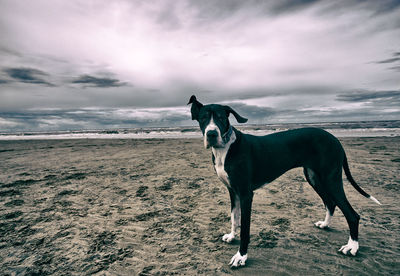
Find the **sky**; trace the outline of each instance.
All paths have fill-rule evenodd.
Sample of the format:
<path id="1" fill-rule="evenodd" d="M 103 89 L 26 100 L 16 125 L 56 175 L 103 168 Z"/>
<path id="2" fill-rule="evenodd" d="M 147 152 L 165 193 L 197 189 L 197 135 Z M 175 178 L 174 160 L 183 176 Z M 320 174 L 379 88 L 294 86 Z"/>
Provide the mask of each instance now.
<path id="1" fill-rule="evenodd" d="M 154 1 L 136 0 L 42 0 L 28 1 L 0 0 L 0 132 L 127 128 L 161 126 L 186 126 L 195 125 L 190 116 L 190 107 L 186 105 L 193 93 L 201 103 L 218 103 L 230 105 L 242 116 L 249 118 L 249 123 L 260 124 L 287 122 L 326 122 L 400 119 L 400 1 L 384 0 L 348 0 L 344 1 L 290 0 L 275 1 L 247 0 L 158 0 Z"/>

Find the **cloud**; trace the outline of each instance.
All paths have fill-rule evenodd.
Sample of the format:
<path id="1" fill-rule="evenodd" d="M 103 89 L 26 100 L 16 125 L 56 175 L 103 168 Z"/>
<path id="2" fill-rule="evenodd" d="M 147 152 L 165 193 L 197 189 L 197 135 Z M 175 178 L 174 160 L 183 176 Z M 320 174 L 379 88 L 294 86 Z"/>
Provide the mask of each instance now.
<path id="1" fill-rule="evenodd" d="M 161 6 L 161 7 L 156 17 L 156 22 L 161 26 L 166 29 L 170 31 L 179 30 L 182 26 L 182 24 L 180 19 L 177 14 L 177 5 L 175 1 L 171 2 L 165 2 L 165 4 Z"/>
<path id="2" fill-rule="evenodd" d="M 352 93 L 341 94 L 337 96 L 337 100 L 343 102 L 347 102 L 351 104 L 356 104 L 359 106 L 352 110 L 351 109 L 352 113 L 360 112 L 369 117 L 373 117 L 374 114 L 376 118 L 385 119 L 396 119 L 400 118 L 400 90 L 391 90 L 387 91 L 360 91 Z"/>
<path id="3" fill-rule="evenodd" d="M 282 1 L 276 1 L 271 9 L 271 13 L 275 13 L 274 14 L 278 13 L 283 13 L 292 12 L 297 9 L 300 9 L 308 7 L 320 1 L 318 0 L 291 0 L 286 0 Z"/>
<path id="4" fill-rule="evenodd" d="M 233 103 L 228 105 L 230 106 L 242 116 L 247 118 L 254 123 L 255 122 L 259 122 L 266 121 L 278 112 L 272 108 L 268 107 L 262 107 L 253 105 L 249 105 L 242 103 Z"/>
<path id="5" fill-rule="evenodd" d="M 396 9 L 400 6 L 400 2 L 397 0 L 386 0 L 377 2 L 372 0 L 370 0 L 369 3 L 369 4 L 373 5 L 373 8 L 376 9 L 376 13 L 387 13 L 392 11 Z"/>
<path id="6" fill-rule="evenodd" d="M 384 0 L 377 2 L 373 0 L 362 1 L 356 0 L 333 1 L 315 0 L 292 0 L 270 1 L 250 0 L 246 1 L 236 0 L 218 0 L 220 1 L 206 0 L 202 1 L 190 0 L 189 5 L 195 9 L 198 21 L 222 20 L 240 15 L 250 15 L 254 17 L 259 17 L 263 16 L 274 17 L 284 16 L 298 12 L 302 12 L 302 10 L 311 9 L 321 15 L 338 14 L 343 14 L 356 10 L 369 12 L 372 15 L 380 15 L 390 13 L 400 6 L 400 2 L 396 0 Z"/>
<path id="7" fill-rule="evenodd" d="M 400 72 L 400 66 L 394 66 L 392 67 L 387 68 L 389 69 Z"/>
<path id="8" fill-rule="evenodd" d="M 394 52 L 391 58 L 389 58 L 374 62 L 376 64 L 383 64 L 398 63 L 396 62 L 400 61 L 400 52 Z M 400 71 L 400 66 L 396 65 L 394 66 L 388 67 L 387 69 L 395 71 Z"/>
<path id="9" fill-rule="evenodd" d="M 379 34 L 395 16 L 388 9 L 386 15 L 371 17 L 372 12 L 383 6 L 393 7 L 390 1 L 383 1 L 377 6 L 371 1 L 341 1 L 337 2 L 304 0 L 290 1 L 238 1 L 225 0 L 221 1 L 177 1 L 172 4 L 161 1 L 114 1 L 108 4 L 101 1 L 92 6 L 82 1 L 60 2 L 46 1 L 28 5 L 12 4 L 4 5 L 4 19 L 8 37 L 7 46 L 30 55 L 39 51 L 71 62 L 75 67 L 71 73 L 68 67 L 59 74 L 98 77 L 89 62 L 105 66 L 119 79 L 132 83 L 139 87 L 171 90 L 184 81 L 194 87 L 215 91 L 227 99 L 232 95 L 242 94 L 246 91 L 260 89 L 277 90 L 289 85 L 296 87 L 318 83 L 324 85 L 353 87 L 365 79 L 374 80 L 380 77 L 373 65 L 360 68 L 368 53 L 374 61 L 376 54 L 385 49 L 389 38 L 392 42 L 395 36 L 390 32 Z M 97 80 L 76 79 L 93 87 L 104 88 Z M 28 37 L 29 45 L 19 39 L 24 32 Z M 360 72 L 349 78 L 344 70 Z M 117 83 L 106 82 L 104 87 L 114 87 Z M 43 36 L 43 29 L 51 35 Z M 53 10 L 50 15 L 44 10 Z M 354 22 L 365 22 L 365 24 L 354 24 Z M 57 70 L 61 65 L 53 64 Z M 57 25 L 52 23 L 57 19 Z"/>
<path id="10" fill-rule="evenodd" d="M 396 58 L 392 58 L 379 61 L 378 61 L 374 63 L 381 64 L 388 63 L 392 63 L 400 60 L 400 57 L 394 57 Z"/>
<path id="11" fill-rule="evenodd" d="M 383 99 L 391 101 L 395 100 L 395 101 L 399 102 L 400 100 L 400 90 L 395 90 L 391 91 L 360 91 L 351 93 L 341 94 L 337 95 L 337 100 L 339 101 L 352 102 L 363 102 L 373 100 L 379 100 Z"/>
<path id="12" fill-rule="evenodd" d="M 72 81 L 72 83 L 77 84 L 83 84 L 85 88 L 86 87 L 87 87 L 107 88 L 112 87 L 118 87 L 127 85 L 127 83 L 121 82 L 117 79 L 102 77 L 96 77 L 89 75 L 83 75 L 78 78 Z"/>
<path id="13" fill-rule="evenodd" d="M 247 100 L 237 100 L 233 102 L 218 102 L 230 106 L 241 115 L 249 119 L 248 124 L 283 123 L 291 122 L 296 123 L 337 121 L 356 120 L 372 120 L 377 119 L 386 120 L 400 118 L 400 91 L 360 91 L 356 93 L 342 93 L 333 100 L 327 95 L 322 99 L 316 99 L 317 95 L 302 96 L 311 104 L 305 104 L 305 100 L 298 96 L 294 102 L 292 97 L 278 96 L 263 98 L 255 98 Z M 196 122 L 191 120 L 190 107 L 185 105 L 180 107 L 160 108 L 77 108 L 73 109 L 51 108 L 43 108 L 29 109 L 18 111 L 0 112 L 0 132 L 31 131 L 77 130 L 82 129 L 112 129 L 119 128 L 152 127 L 183 126 L 196 125 Z M 231 123 L 236 124 L 235 118 L 231 117 Z M 258 105 L 254 104 L 268 104 L 269 106 Z"/>
<path id="14" fill-rule="evenodd" d="M 318 112 L 337 120 L 336 113 L 345 115 L 351 121 L 356 111 L 381 118 L 381 111 L 387 107 L 394 108 L 389 97 L 366 99 L 374 91 L 395 91 L 399 89 L 400 2 L 388 0 L 376 1 L 341 0 L 337 1 L 319 0 L 246 1 L 238 0 L 223 0 L 135 1 L 123 0 L 86 2 L 82 0 L 66 1 L 45 1 L 0 1 L 0 59 L 5 70 L 0 72 L 0 112 L 23 112 L 37 108 L 44 110 L 49 107 L 66 111 L 48 116 L 47 123 L 32 119 L 31 124 L 40 129 L 54 121 L 53 126 L 111 127 L 114 123 L 128 125 L 129 120 L 134 125 L 187 123 L 182 116 L 172 111 L 149 112 L 142 109 L 175 107 L 183 106 L 192 93 L 209 102 L 224 102 L 236 104 L 235 108 L 255 122 L 279 120 L 313 120 Z M 117 115 L 124 110 L 142 110 L 140 114 L 129 111 L 124 115 Z M 354 93 L 341 91 L 368 91 L 357 97 Z M 66 110 L 83 111 L 75 117 Z M 32 118 L 41 117 L 36 113 L 31 113 Z M 86 110 L 95 107 L 98 113 Z"/>
<path id="15" fill-rule="evenodd" d="M 72 109 L 61 109 L 57 108 L 47 109 L 34 109 L 15 112 L 0 112 L 0 131 L 4 132 L 21 131 L 43 131 L 66 130 L 91 129 L 116 128 L 149 127 L 149 126 L 158 127 L 189 125 L 191 124 L 189 108 L 144 108 L 140 109 L 120 108 L 112 108 L 102 109 L 94 108 Z"/>
<path id="16" fill-rule="evenodd" d="M 48 86 L 54 86 L 54 85 L 43 79 L 42 76 L 46 76 L 48 75 L 44 72 L 40 70 L 32 68 L 7 68 L 3 70 L 3 71 L 8 74 L 8 76 L 12 78 L 13 80 L 24 83 L 39 84 L 45 85 Z"/>

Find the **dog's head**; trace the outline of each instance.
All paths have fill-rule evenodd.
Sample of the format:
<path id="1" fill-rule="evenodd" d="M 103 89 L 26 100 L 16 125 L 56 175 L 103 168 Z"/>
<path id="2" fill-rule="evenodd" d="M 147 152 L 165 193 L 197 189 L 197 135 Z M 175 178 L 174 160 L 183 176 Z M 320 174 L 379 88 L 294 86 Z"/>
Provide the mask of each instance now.
<path id="1" fill-rule="evenodd" d="M 228 117 L 232 113 L 236 119 L 239 123 L 243 123 L 247 122 L 247 119 L 242 117 L 235 111 L 231 107 L 223 105 L 215 104 L 204 105 L 199 102 L 193 94 L 190 99 L 188 104 L 192 104 L 191 109 L 192 120 L 197 120 L 199 124 L 204 137 L 204 146 L 207 148 L 211 147 L 218 148 L 224 147 L 232 130 Z"/>

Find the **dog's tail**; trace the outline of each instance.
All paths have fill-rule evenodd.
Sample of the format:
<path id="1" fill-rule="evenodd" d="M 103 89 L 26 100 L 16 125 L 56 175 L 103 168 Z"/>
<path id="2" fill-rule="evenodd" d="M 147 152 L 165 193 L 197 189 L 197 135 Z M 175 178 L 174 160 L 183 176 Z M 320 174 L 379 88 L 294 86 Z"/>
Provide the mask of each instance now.
<path id="1" fill-rule="evenodd" d="M 344 157 L 343 168 L 346 176 L 348 180 L 351 184 L 359 193 L 367 198 L 371 199 L 371 200 L 380 205 L 382 204 L 375 198 L 367 193 L 356 183 L 351 174 L 350 171 L 346 155 Z"/>

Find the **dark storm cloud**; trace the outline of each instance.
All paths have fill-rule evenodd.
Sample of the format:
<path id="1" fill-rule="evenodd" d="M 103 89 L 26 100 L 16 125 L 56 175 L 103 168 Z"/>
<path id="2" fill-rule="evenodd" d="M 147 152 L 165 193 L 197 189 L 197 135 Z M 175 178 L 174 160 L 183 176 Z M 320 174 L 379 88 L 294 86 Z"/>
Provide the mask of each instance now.
<path id="1" fill-rule="evenodd" d="M 341 94 L 337 96 L 337 100 L 343 102 L 353 103 L 359 105 L 359 107 L 353 110 L 345 110 L 341 115 L 339 111 L 330 115 L 335 116 L 354 116 L 352 117 L 359 116 L 359 118 L 371 118 L 381 116 L 388 119 L 396 119 L 400 118 L 400 90 L 393 90 L 389 91 L 362 91 L 351 93 Z"/>
<path id="2" fill-rule="evenodd" d="M 197 10 L 197 19 L 204 22 L 211 20 L 215 20 L 219 21 L 236 16 L 254 15 L 259 14 L 271 15 L 273 16 L 307 7 L 315 3 L 319 2 L 319 0 L 290 0 L 274 1 L 252 0 L 245 1 L 239 0 L 219 0 L 221 1 L 208 0 L 202 1 L 192 0 L 188 2 Z"/>
<path id="3" fill-rule="evenodd" d="M 307 110 L 292 108 L 271 108 L 264 111 L 267 114 L 262 115 L 262 108 L 259 109 L 261 113 L 257 114 L 256 112 L 246 118 L 249 118 L 248 124 L 259 124 L 283 122 L 301 123 L 312 122 L 341 122 L 346 121 L 350 118 L 355 121 L 360 120 L 376 120 L 377 116 L 381 115 L 385 115 L 387 119 L 393 120 L 399 118 L 400 114 L 400 111 L 397 107 L 399 106 L 399 102 L 390 106 L 386 103 L 381 103 L 378 101 L 371 104 L 355 109 L 330 108 L 327 110 L 322 110 L 318 108 L 308 109 Z M 243 111 L 250 107 L 243 106 L 235 109 L 241 116 L 247 112 Z M 231 118 L 231 122 L 236 124 L 235 120 Z M 387 108 L 392 108 L 392 110 L 388 110 Z"/>
<path id="4" fill-rule="evenodd" d="M 282 119 L 291 118 L 290 121 L 293 122 L 303 123 L 306 122 L 339 122 L 348 121 L 348 118 L 352 118 L 352 120 L 357 121 L 372 120 L 376 120 L 377 116 L 382 114 L 382 112 L 377 112 L 371 108 L 360 108 L 362 109 L 348 110 L 340 110 L 322 111 L 317 109 L 304 111 L 296 110 L 284 110 L 280 111 L 274 119 Z M 400 115 L 400 111 L 395 111 L 385 115 L 387 115 L 386 119 L 391 120 L 396 119 Z"/>
<path id="5" fill-rule="evenodd" d="M 14 50 L 12 50 L 6 47 L 0 46 L 0 55 L 5 55 L 16 56 L 21 57 L 24 56 L 20 53 Z"/>
<path id="6" fill-rule="evenodd" d="M 78 78 L 72 81 L 72 83 L 77 84 L 83 84 L 85 88 L 86 87 L 108 88 L 111 87 L 118 87 L 127 85 L 128 84 L 120 81 L 120 80 L 112 78 L 102 77 L 96 77 L 89 75 L 83 75 Z"/>
<path id="7" fill-rule="evenodd" d="M 287 0 L 283 1 L 275 1 L 275 6 L 272 7 L 271 10 L 272 13 L 280 13 L 289 12 L 293 11 L 297 9 L 305 8 L 317 2 L 319 2 L 319 0 Z"/>
<path id="8" fill-rule="evenodd" d="M 392 11 L 400 6 L 400 1 L 396 0 L 387 0 L 375 1 L 371 0 L 372 4 L 374 4 L 377 13 L 384 13 Z M 357 1 L 362 2 L 364 1 L 360 1 L 359 0 Z"/>
<path id="9" fill-rule="evenodd" d="M 341 13 L 345 11 L 356 9 L 361 9 L 371 11 L 371 16 L 379 15 L 392 12 L 400 6 L 400 1 L 396 0 L 383 0 L 379 1 L 371 0 L 345 0 L 341 1 L 319 1 L 322 2 L 329 3 L 325 12 L 334 13 Z"/>
<path id="10" fill-rule="evenodd" d="M 162 8 L 156 17 L 156 22 L 162 26 L 166 29 L 170 30 L 174 30 L 178 29 L 183 26 L 176 12 L 176 2 L 171 2 L 173 3 L 169 3 Z"/>
<path id="11" fill-rule="evenodd" d="M 324 14 L 338 14 L 349 11 L 349 9 L 362 9 L 371 11 L 371 13 L 377 15 L 391 12 L 400 6 L 400 1 L 396 0 L 388 0 L 376 1 L 372 0 L 366 1 L 355 0 L 337 1 L 309 0 L 282 0 L 278 1 L 252 0 L 245 1 L 239 0 L 219 0 L 221 1 L 208 0 L 202 1 L 192 0 L 188 2 L 197 10 L 197 15 L 198 19 L 209 20 L 222 20 L 239 15 L 245 15 L 250 16 L 251 14 L 260 16 L 262 15 L 275 16 L 279 16 L 286 13 L 294 12 L 321 4 L 325 6 L 318 11 Z"/>
<path id="12" fill-rule="evenodd" d="M 352 102 L 363 102 L 373 100 L 381 100 L 394 101 L 399 102 L 400 100 L 400 90 L 395 90 L 391 91 L 361 91 L 353 93 L 341 94 L 337 95 L 337 101 Z"/>
<path id="13" fill-rule="evenodd" d="M 197 18 L 205 22 L 209 20 L 215 20 L 215 19 L 219 20 L 224 19 L 233 15 L 241 9 L 247 5 L 243 2 L 245 1 L 235 0 L 231 1 L 227 0 L 216 1 L 210 0 L 200 1 L 194 0 L 190 0 L 189 3 L 192 7 L 194 7 L 197 12 Z M 253 3 L 259 1 L 247 1 Z"/>
<path id="14" fill-rule="evenodd" d="M 23 110 L 15 112 L 0 112 L 0 132 L 25 131 L 41 131 L 64 130 L 91 129 L 114 128 L 126 128 L 155 126 L 153 127 L 165 126 L 188 125 L 190 122 L 190 113 L 188 109 L 125 109 L 114 108 L 90 109 L 54 109 L 48 110 L 44 109 L 32 110 Z"/>
<path id="15" fill-rule="evenodd" d="M 394 57 L 396 58 L 391 58 L 375 62 L 378 64 L 391 63 L 392 63 L 400 60 L 400 57 Z"/>
<path id="16" fill-rule="evenodd" d="M 252 120 L 256 120 L 258 121 L 269 118 L 276 114 L 276 110 L 272 108 L 268 107 L 262 107 L 240 103 L 233 103 L 228 105 L 231 107 L 242 116 Z"/>
<path id="17" fill-rule="evenodd" d="M 387 68 L 389 69 L 400 72 L 400 66 L 394 66 L 392 67 Z"/>
<path id="18" fill-rule="evenodd" d="M 392 55 L 392 57 L 382 60 L 374 62 L 376 64 L 389 64 L 393 63 L 398 64 L 398 63 L 400 60 L 400 52 L 394 52 Z M 400 67 L 399 65 L 395 65 L 388 68 L 387 69 L 396 71 L 400 71 Z"/>
<path id="19" fill-rule="evenodd" d="M 9 77 L 16 81 L 24 83 L 39 84 L 49 86 L 54 86 L 53 84 L 43 79 L 43 77 L 45 77 L 49 75 L 40 70 L 32 68 L 7 68 L 3 70 Z"/>
<path id="20" fill-rule="evenodd" d="M 61 129 L 61 130 L 76 129 L 123 128 L 133 127 L 164 126 L 175 126 L 192 124 L 189 108 L 164 108 L 156 109 L 152 108 L 144 109 L 121 109 L 115 108 L 93 109 L 81 109 L 23 110 L 16 112 L 0 112 L 0 122 L 6 122 L 3 127 L 0 126 L 0 131 L 10 132 L 16 129 L 28 131 L 35 130 L 47 131 Z M 267 120 L 278 113 L 274 109 L 266 107 L 260 107 L 238 103 L 233 103 L 228 105 L 230 106 L 241 115 L 249 119 L 249 122 L 255 123 Z M 236 120 L 232 117 L 230 121 L 236 125 Z"/>

